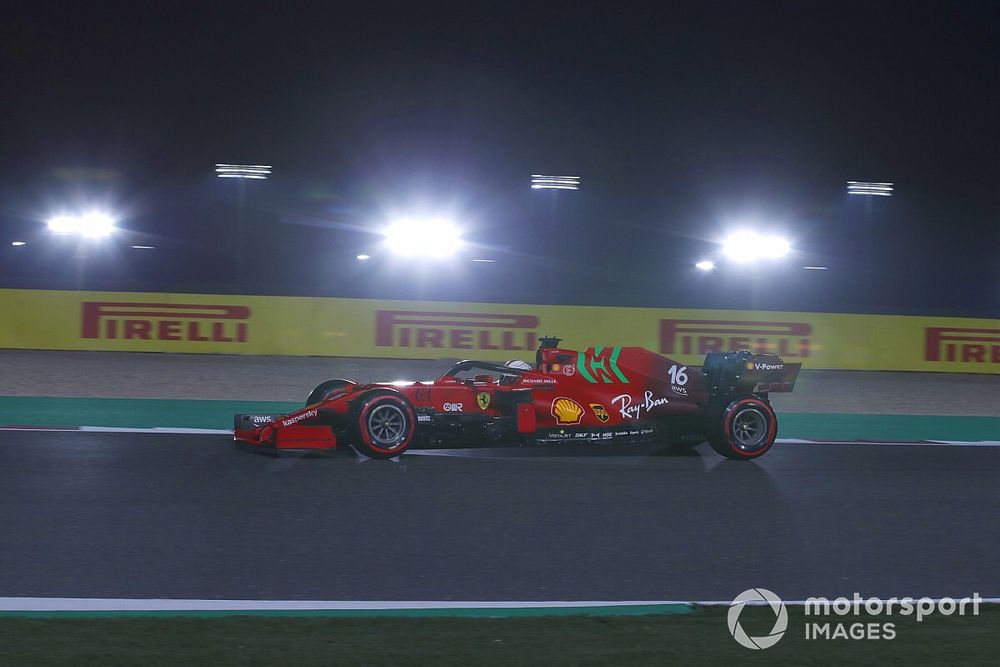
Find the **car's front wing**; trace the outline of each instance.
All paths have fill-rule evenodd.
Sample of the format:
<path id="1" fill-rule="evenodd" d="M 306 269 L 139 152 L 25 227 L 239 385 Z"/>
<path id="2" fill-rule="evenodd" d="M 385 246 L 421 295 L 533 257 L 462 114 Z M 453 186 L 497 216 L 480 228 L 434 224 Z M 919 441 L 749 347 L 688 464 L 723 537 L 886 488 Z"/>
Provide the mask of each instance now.
<path id="1" fill-rule="evenodd" d="M 305 422 L 317 416 L 316 408 L 308 408 L 286 415 L 258 414 L 254 415 L 240 414 L 234 416 L 234 440 L 250 445 L 273 450 L 335 450 L 339 444 L 328 424 L 310 424 Z"/>

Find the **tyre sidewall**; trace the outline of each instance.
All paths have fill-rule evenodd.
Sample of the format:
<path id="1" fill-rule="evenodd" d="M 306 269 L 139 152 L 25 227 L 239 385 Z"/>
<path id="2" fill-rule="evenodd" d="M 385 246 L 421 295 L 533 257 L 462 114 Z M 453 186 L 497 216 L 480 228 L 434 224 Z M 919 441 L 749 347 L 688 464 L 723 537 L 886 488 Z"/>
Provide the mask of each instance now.
<path id="1" fill-rule="evenodd" d="M 359 453 L 372 458 L 392 458 L 405 452 L 413 441 L 416 422 L 416 412 L 408 400 L 399 394 L 387 391 L 368 395 L 360 401 L 355 409 L 353 446 Z M 400 443 L 390 448 L 383 447 L 375 443 L 368 428 L 367 421 L 369 416 L 374 409 L 386 404 L 395 405 L 401 409 L 406 419 L 406 435 Z"/>
<path id="2" fill-rule="evenodd" d="M 732 401 L 722 413 L 716 436 L 710 439 L 710 443 L 717 453 L 732 459 L 747 460 L 759 457 L 768 451 L 773 444 L 777 433 L 777 417 L 770 405 L 761 399 L 754 397 L 746 397 Z M 766 421 L 767 433 L 764 446 L 754 451 L 750 452 L 740 449 L 737 445 L 732 430 L 736 416 L 746 408 L 755 408 L 763 415 Z"/>

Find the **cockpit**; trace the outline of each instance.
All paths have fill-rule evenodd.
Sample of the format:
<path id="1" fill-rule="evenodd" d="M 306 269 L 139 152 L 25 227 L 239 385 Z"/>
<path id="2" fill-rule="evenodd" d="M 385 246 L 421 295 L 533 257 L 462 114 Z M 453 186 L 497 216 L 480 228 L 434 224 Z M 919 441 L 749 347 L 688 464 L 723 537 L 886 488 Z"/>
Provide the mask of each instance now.
<path id="1" fill-rule="evenodd" d="M 470 381 L 489 384 L 494 383 L 505 385 L 514 383 L 521 374 L 535 370 L 529 362 L 518 359 L 508 361 L 501 365 L 489 362 L 470 360 L 460 361 L 442 374 L 439 379 L 453 378 L 460 381 Z"/>

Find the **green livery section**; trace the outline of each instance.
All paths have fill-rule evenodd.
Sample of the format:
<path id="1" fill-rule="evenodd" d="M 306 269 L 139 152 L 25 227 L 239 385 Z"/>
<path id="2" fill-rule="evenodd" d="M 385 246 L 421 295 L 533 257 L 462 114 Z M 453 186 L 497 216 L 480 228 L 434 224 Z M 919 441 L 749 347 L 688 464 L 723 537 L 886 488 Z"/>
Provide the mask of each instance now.
<path id="1" fill-rule="evenodd" d="M 586 381 L 592 383 L 630 383 L 628 379 L 619 366 L 619 358 L 622 352 L 622 347 L 597 347 L 578 352 L 577 370 Z"/>

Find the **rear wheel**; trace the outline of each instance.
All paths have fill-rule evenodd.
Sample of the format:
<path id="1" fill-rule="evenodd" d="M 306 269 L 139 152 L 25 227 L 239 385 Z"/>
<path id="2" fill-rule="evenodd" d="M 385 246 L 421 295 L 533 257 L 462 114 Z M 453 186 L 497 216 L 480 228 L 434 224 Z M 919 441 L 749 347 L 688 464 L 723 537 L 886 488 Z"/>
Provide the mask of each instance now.
<path id="1" fill-rule="evenodd" d="M 745 397 L 733 401 L 727 406 L 716 423 L 711 425 L 711 435 L 708 440 L 713 449 L 721 455 L 731 459 L 746 460 L 758 457 L 765 453 L 774 443 L 777 431 L 777 417 L 769 404 L 757 397 Z"/>
<path id="2" fill-rule="evenodd" d="M 340 392 L 353 383 L 347 380 L 337 379 L 332 379 L 324 382 L 317 386 L 309 395 L 306 401 L 306 405 L 312 405 L 323 401 L 331 396 Z"/>
<path id="3" fill-rule="evenodd" d="M 397 394 L 387 392 L 373 394 L 365 397 L 355 411 L 353 446 L 359 453 L 372 458 L 391 458 L 402 454 L 409 446 L 413 439 L 416 421 L 414 409 L 407 400 Z"/>

